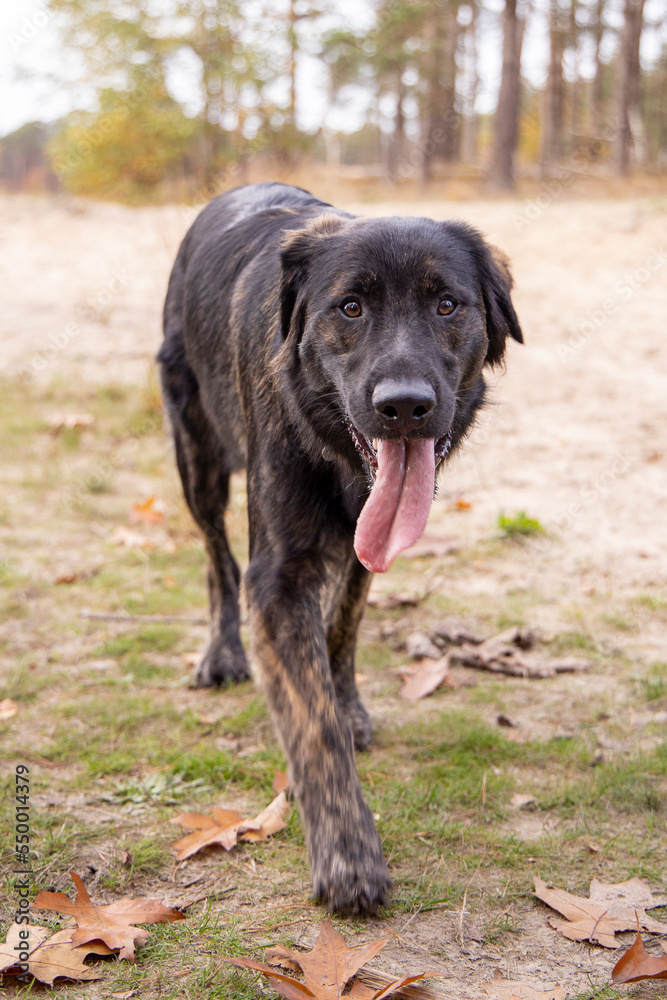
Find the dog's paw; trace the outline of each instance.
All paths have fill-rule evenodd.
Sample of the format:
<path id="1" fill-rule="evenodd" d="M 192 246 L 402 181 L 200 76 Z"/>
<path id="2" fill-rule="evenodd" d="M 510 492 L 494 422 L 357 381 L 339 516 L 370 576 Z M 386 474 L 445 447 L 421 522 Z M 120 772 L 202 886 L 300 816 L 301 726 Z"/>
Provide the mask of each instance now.
<path id="1" fill-rule="evenodd" d="M 311 860 L 311 868 L 314 896 L 331 911 L 346 915 L 370 915 L 388 903 L 391 881 L 385 860 L 382 853 L 379 837 L 369 812 L 368 821 L 355 830 L 352 823 L 342 837 L 334 842 L 320 843 L 318 856 Z"/>
<path id="2" fill-rule="evenodd" d="M 372 915 L 381 907 L 387 905 L 391 883 L 388 870 L 383 858 L 363 861 L 360 863 L 341 854 L 332 856 L 326 873 L 320 870 L 313 871 L 313 891 L 316 899 L 326 905 L 329 910 L 344 915 Z"/>
<path id="3" fill-rule="evenodd" d="M 342 711 L 346 719 L 352 730 L 355 750 L 359 751 L 365 749 L 371 742 L 373 730 L 373 725 L 369 715 L 361 701 L 357 698 L 346 702 L 342 702 L 341 707 Z"/>
<path id="4" fill-rule="evenodd" d="M 212 643 L 207 649 L 195 670 L 194 677 L 194 683 L 196 687 L 208 687 L 221 686 L 240 682 L 249 678 L 250 673 L 244 651 L 240 645 L 238 650 L 231 650 L 216 643 Z"/>

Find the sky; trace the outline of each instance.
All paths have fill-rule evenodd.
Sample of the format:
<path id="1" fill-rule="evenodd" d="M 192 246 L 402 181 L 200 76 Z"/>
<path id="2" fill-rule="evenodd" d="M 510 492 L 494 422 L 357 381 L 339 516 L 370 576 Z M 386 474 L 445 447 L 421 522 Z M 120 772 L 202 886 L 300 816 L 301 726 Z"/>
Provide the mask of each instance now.
<path id="1" fill-rule="evenodd" d="M 93 103 L 93 95 L 75 84 L 82 66 L 75 53 L 63 51 L 53 17 L 39 0 L 20 0 L 19 3 L 0 3 L 0 135 L 6 134 L 27 121 L 53 121 L 76 107 L 90 107 Z M 313 131 L 325 120 L 332 129 L 351 130 L 362 124 L 364 96 L 360 94 L 346 106 L 327 111 L 326 74 L 320 60 L 304 51 L 298 69 L 299 123 L 302 128 Z M 501 70 L 501 45 L 500 14 L 504 0 L 488 0 L 487 7 L 498 11 L 498 29 L 490 34 L 479 58 L 481 85 L 477 108 L 480 113 L 492 111 L 496 102 Z M 537 16 L 530 20 L 523 47 L 522 70 L 529 82 L 538 88 L 542 83 L 549 49 L 544 11 L 547 0 L 535 0 Z M 174 69 L 169 82 L 175 97 L 185 103 L 188 113 L 196 113 L 196 86 L 193 67 L 183 66 Z M 336 8 L 349 26 L 364 27 L 368 22 L 371 7 L 362 0 L 336 0 Z M 658 29 L 645 31 L 642 42 L 642 61 L 647 65 L 657 58 L 662 41 L 667 40 L 667 24 Z M 664 19 L 665 0 L 646 0 L 645 16 L 648 22 Z M 614 0 L 618 9 L 622 0 Z M 63 87 L 62 79 L 71 83 Z M 304 50 L 309 40 L 304 37 Z"/>

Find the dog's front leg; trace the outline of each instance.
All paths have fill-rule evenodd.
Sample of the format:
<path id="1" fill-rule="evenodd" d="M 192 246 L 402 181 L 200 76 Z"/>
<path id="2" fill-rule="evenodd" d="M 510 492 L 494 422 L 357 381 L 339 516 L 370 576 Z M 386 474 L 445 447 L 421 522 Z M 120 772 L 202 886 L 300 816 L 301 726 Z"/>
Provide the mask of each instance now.
<path id="1" fill-rule="evenodd" d="M 253 558 L 246 580 L 250 614 L 252 659 L 259 670 L 275 724 L 289 760 L 291 782 L 304 819 L 314 893 L 332 910 L 347 913 L 370 913 L 386 902 L 390 879 L 371 812 L 364 800 L 355 764 L 352 731 L 338 704 L 331 675 L 317 589 L 305 570 L 299 574 L 294 565 L 276 565 L 274 560 L 258 557 Z"/>

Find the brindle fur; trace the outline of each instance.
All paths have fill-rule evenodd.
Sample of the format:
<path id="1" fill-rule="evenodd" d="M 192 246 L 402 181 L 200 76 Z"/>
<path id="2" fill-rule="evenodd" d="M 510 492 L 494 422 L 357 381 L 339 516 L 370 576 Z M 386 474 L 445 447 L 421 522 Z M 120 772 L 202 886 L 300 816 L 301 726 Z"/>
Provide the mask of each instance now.
<path id="1" fill-rule="evenodd" d="M 522 337 L 510 299 L 511 280 L 506 260 L 463 224 L 419 219 L 358 220 L 321 202 L 302 190 L 273 183 L 234 190 L 208 204 L 182 242 L 172 273 L 164 310 L 165 341 L 158 357 L 186 500 L 204 535 L 209 559 L 211 638 L 195 677 L 201 687 L 245 678 L 249 672 L 239 636 L 239 572 L 225 537 L 224 518 L 231 472 L 247 467 L 250 565 L 245 578 L 251 636 L 251 662 L 256 666 L 289 761 L 291 781 L 305 824 L 314 891 L 332 910 L 366 914 L 386 902 L 390 880 L 373 819 L 363 797 L 353 752 L 368 745 L 372 727 L 354 680 L 355 641 L 371 578 L 356 558 L 352 545 L 356 521 L 369 490 L 368 470 L 357 452 L 345 422 L 349 418 L 368 438 L 393 436 L 377 426 L 370 402 L 374 381 L 409 371 L 430 378 L 438 400 L 428 430 L 411 436 L 439 437 L 451 430 L 452 452 L 463 441 L 484 398 L 483 366 L 501 361 L 507 336 Z M 466 306 L 459 320 L 445 324 L 434 318 L 435 271 L 451 273 Z M 374 323 L 363 335 L 345 320 L 331 298 L 348 291 L 364 296 Z"/>

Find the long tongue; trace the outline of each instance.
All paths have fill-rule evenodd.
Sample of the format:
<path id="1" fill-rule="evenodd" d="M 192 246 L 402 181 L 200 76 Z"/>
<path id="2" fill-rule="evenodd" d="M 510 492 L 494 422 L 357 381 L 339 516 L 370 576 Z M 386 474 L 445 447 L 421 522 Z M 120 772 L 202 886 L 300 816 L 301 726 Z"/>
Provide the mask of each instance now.
<path id="1" fill-rule="evenodd" d="M 433 497 L 435 477 L 435 440 L 379 440 L 377 448 L 378 473 L 371 493 L 358 518 L 354 542 L 355 551 L 361 563 L 372 572 L 383 572 L 387 570 L 398 553 L 412 545 L 419 539 L 425 527 Z"/>

